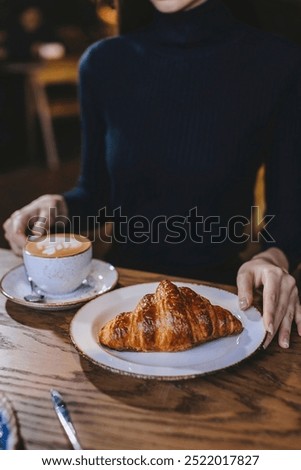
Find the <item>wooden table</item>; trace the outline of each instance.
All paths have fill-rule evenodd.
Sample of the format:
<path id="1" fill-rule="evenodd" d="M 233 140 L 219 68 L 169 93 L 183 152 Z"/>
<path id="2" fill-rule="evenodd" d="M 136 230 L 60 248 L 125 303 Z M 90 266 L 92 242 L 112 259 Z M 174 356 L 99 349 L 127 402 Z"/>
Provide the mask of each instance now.
<path id="1" fill-rule="evenodd" d="M 69 326 L 76 310 L 44 313 L 17 305 L 0 295 L 0 390 L 9 397 L 15 408 L 26 449 L 70 449 L 69 444 L 54 412 L 48 390 L 53 387 L 61 391 L 67 402 L 82 444 L 87 449 L 140 449 L 202 449 L 206 450 L 227 449 L 300 449 L 301 441 L 301 341 L 294 328 L 290 350 L 281 350 L 276 341 L 265 351 L 258 352 L 253 357 L 230 369 L 207 376 L 181 381 L 166 382 L 136 378 L 115 374 L 96 366 L 79 356 L 69 338 Z M 119 269 L 120 286 L 163 279 L 162 275 Z M 10 251 L 1 249 L 0 254 L 0 276 L 21 262 Z"/>

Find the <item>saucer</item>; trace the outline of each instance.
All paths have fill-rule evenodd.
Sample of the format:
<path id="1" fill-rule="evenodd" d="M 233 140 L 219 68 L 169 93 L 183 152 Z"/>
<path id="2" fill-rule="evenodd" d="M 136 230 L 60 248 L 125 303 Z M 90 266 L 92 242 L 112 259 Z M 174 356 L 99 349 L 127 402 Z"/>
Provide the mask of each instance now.
<path id="1" fill-rule="evenodd" d="M 69 309 L 83 304 L 110 290 L 116 285 L 118 278 L 118 274 L 115 267 L 103 261 L 93 258 L 90 272 L 87 278 L 78 289 L 68 294 L 62 295 L 54 295 L 41 291 L 45 296 L 43 302 L 39 303 L 31 303 L 24 300 L 24 296 L 31 294 L 31 289 L 26 274 L 24 264 L 20 265 L 14 268 L 4 275 L 1 281 L 0 286 L 1 292 L 10 300 L 18 304 L 35 309 L 42 310 L 60 310 Z"/>

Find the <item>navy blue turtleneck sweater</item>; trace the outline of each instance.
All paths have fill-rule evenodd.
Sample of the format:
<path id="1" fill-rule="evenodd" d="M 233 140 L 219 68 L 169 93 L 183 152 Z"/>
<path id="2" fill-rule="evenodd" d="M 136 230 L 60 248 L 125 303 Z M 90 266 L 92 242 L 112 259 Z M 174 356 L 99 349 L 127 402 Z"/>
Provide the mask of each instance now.
<path id="1" fill-rule="evenodd" d="M 219 0 L 208 0 L 205 4 L 188 11 L 171 14 L 156 13 L 150 25 L 137 32 L 100 41 L 88 48 L 80 63 L 80 93 L 82 120 L 82 170 L 77 187 L 65 194 L 70 216 L 81 216 L 82 227 L 88 216 L 100 215 L 100 222 L 113 215 L 116 219 L 114 261 L 120 265 L 195 276 L 200 271 L 203 277 L 207 270 L 237 256 L 246 239 L 242 230 L 250 217 L 256 173 L 261 164 L 266 164 L 266 214 L 273 216 L 260 239 L 265 247 L 277 246 L 285 252 L 292 263 L 301 260 L 301 225 L 300 221 L 301 183 L 301 53 L 298 47 L 286 41 L 237 22 Z"/>

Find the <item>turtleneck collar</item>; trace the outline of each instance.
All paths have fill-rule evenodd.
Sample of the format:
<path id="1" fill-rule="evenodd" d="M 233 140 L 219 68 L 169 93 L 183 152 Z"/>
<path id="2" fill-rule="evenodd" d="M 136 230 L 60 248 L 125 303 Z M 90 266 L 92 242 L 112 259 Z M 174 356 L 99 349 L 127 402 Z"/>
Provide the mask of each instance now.
<path id="1" fill-rule="evenodd" d="M 154 41 L 164 45 L 181 46 L 188 47 L 194 44 L 213 42 L 218 42 L 223 39 L 233 27 L 236 21 L 226 6 L 219 0 L 207 0 L 206 2 L 192 9 L 173 13 L 163 13 L 156 11 L 149 31 Z"/>

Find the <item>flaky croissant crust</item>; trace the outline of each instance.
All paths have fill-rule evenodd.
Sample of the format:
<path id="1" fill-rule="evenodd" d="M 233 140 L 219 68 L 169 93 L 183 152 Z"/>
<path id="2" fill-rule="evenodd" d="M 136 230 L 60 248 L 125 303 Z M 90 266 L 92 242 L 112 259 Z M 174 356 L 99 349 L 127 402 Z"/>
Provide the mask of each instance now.
<path id="1" fill-rule="evenodd" d="M 122 313 L 107 323 L 99 332 L 99 343 L 112 349 L 121 350 L 152 352 L 170 352 L 183 351 L 199 344 L 223 337 L 240 333 L 243 329 L 242 323 L 229 311 L 219 306 L 213 305 L 208 300 L 187 287 L 178 287 L 167 279 L 160 282 L 154 294 L 147 294 L 139 302 L 134 311 Z"/>

